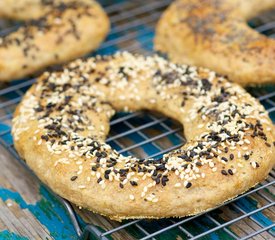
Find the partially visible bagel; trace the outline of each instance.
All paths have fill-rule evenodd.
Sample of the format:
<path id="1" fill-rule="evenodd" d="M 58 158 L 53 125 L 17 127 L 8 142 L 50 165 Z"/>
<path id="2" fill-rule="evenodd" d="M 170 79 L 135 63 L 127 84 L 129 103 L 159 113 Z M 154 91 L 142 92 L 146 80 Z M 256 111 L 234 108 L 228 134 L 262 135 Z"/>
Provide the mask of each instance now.
<path id="1" fill-rule="evenodd" d="M 12 130 L 15 147 L 20 155 L 43 182 L 50 186 L 53 191 L 76 204 L 117 220 L 132 218 L 158 218 L 175 216 L 180 217 L 199 213 L 212 208 L 242 193 L 267 177 L 275 161 L 274 127 L 263 107 L 239 86 L 229 82 L 210 70 L 183 65 L 176 65 L 156 56 L 148 57 L 126 53 L 119 53 L 112 56 L 91 58 L 86 60 L 78 60 L 71 63 L 62 70 L 56 72 L 43 74 L 26 94 L 15 112 Z M 181 122 L 184 126 L 187 144 L 176 150 L 166 154 L 160 159 L 138 159 L 134 157 L 125 157 L 118 153 L 105 142 L 109 129 L 109 120 L 117 110 L 135 111 L 141 109 L 156 110 Z"/>
<path id="2" fill-rule="evenodd" d="M 106 35 L 109 29 L 109 21 L 105 13 L 98 3 L 92 0 L 0 0 L 0 17 L 23 20 L 26 21 L 24 25 L 14 32 L 4 37 L 0 38 L 0 81 L 9 81 L 27 76 L 54 64 L 60 64 L 88 53 L 98 47 Z"/>
<path id="3" fill-rule="evenodd" d="M 269 38 L 257 32 L 249 27 L 246 22 L 250 18 L 265 10 L 275 7 L 275 0 L 177 0 L 165 11 L 157 26 L 155 41 L 155 49 L 168 55 L 171 60 L 178 63 L 191 64 L 209 68 L 221 74 L 226 75 L 232 80 L 243 85 L 252 84 L 275 83 L 275 40 Z"/>

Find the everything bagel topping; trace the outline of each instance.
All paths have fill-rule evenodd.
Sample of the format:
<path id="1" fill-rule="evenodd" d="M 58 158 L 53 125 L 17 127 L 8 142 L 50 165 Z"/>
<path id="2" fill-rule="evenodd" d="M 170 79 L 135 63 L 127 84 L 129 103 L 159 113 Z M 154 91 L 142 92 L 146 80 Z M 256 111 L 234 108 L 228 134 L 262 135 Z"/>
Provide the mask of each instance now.
<path id="1" fill-rule="evenodd" d="M 205 178 L 207 174 L 219 174 L 223 177 L 229 178 L 235 175 L 245 162 L 250 160 L 253 153 L 250 146 L 255 138 L 260 139 L 267 148 L 272 147 L 272 140 L 267 137 L 266 133 L 271 130 L 272 126 L 267 119 L 267 114 L 262 107 L 252 107 L 254 99 L 250 98 L 244 103 L 239 100 L 244 96 L 249 96 L 244 90 L 212 72 L 208 70 L 170 63 L 162 58 L 156 56 L 150 57 L 137 56 L 127 53 L 118 53 L 113 56 L 104 56 L 75 61 L 59 71 L 44 74 L 34 87 L 35 91 L 27 96 L 28 100 L 23 102 L 24 117 L 15 118 L 14 122 L 15 130 L 14 135 L 15 139 L 29 128 L 18 127 L 29 121 L 38 121 L 38 128 L 33 139 L 38 145 L 46 145 L 49 153 L 55 155 L 60 155 L 60 159 L 54 163 L 56 167 L 63 164 L 75 164 L 75 170 L 71 175 L 70 180 L 77 183 L 81 178 L 83 171 L 90 171 L 91 177 L 88 177 L 85 186 L 82 180 L 79 188 L 83 189 L 87 188 L 90 180 L 96 178 L 97 183 L 104 189 L 110 181 L 116 181 L 119 189 L 125 189 L 125 186 L 135 188 L 142 182 L 149 178 L 140 195 L 145 201 L 158 202 L 157 195 L 150 190 L 156 185 L 164 187 L 169 184 L 171 174 L 175 174 L 178 178 L 177 182 L 172 184 L 177 188 L 191 188 L 196 184 L 195 179 Z M 139 89 L 140 79 L 151 79 L 151 86 L 156 96 L 163 101 L 173 100 L 177 101 L 179 111 L 188 115 L 186 123 L 199 122 L 194 128 L 197 136 L 181 148 L 163 155 L 161 159 L 139 159 L 132 156 L 123 156 L 109 146 L 105 141 L 109 129 L 100 122 L 107 122 L 115 113 L 115 105 L 121 104 L 120 109 L 128 109 L 132 110 L 127 101 L 140 102 Z M 250 161 L 251 168 L 256 169 L 262 167 L 258 162 Z M 107 97 L 120 90 L 119 100 Z M 160 100 L 151 97 L 149 104 L 153 106 Z M 186 107 L 193 99 L 197 100 L 187 112 Z M 89 111 L 101 118 L 97 121 L 91 117 Z M 82 168 L 85 162 L 89 162 L 90 169 Z M 130 93 L 123 95 L 122 89 L 126 88 Z M 130 195 L 129 199 L 134 201 L 137 196 Z M 67 153 L 67 157 L 63 158 L 63 153 Z M 97 67 L 103 64 L 104 68 Z M 263 124 L 271 126 L 266 128 Z"/>
<path id="2" fill-rule="evenodd" d="M 0 39 L 0 64 L 1 68 L 0 75 L 0 81 L 10 81 L 36 75 L 41 71 L 45 69 L 57 69 L 59 65 L 82 56 L 97 48 L 99 44 L 105 37 L 109 29 L 109 20 L 105 12 L 97 2 L 92 0 L 51 0 L 47 1 L 41 0 L 22 0 L 18 1 L 0 0 L 0 17 L 2 17 L 22 22 L 8 29 Z"/>
<path id="3" fill-rule="evenodd" d="M 66 35 L 71 35 L 78 39 L 79 39 L 79 33 L 76 22 L 78 18 L 85 16 L 90 16 L 91 14 L 89 10 L 90 9 L 90 5 L 81 0 L 73 1 L 73 0 L 66 3 L 59 1 L 41 1 L 41 3 L 46 10 L 44 15 L 38 19 L 30 20 L 24 23 L 16 35 L 7 35 L 1 38 L 0 39 L 0 48 L 7 48 L 11 45 L 22 46 L 22 50 L 25 57 L 28 57 L 34 60 L 37 58 L 36 53 L 40 51 L 39 46 L 35 42 L 34 37 L 37 35 L 42 35 L 52 29 L 63 25 L 66 11 L 70 10 L 74 10 L 78 9 L 78 15 L 68 21 L 66 19 L 66 23 L 68 23 L 68 28 L 64 36 L 63 33 L 55 37 L 58 44 L 62 43 L 63 39 Z M 55 56 L 58 58 L 58 55 Z M 55 22 L 53 25 L 53 21 Z"/>

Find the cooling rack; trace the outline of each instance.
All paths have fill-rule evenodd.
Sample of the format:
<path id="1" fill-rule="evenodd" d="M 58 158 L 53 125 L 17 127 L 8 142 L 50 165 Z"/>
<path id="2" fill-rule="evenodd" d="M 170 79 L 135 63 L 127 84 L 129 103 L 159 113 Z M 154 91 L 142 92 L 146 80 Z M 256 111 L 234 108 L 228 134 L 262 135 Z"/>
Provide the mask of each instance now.
<path id="1" fill-rule="evenodd" d="M 143 220 L 125 221 L 121 223 L 117 223 L 86 211 L 79 210 L 67 201 L 58 197 L 59 201 L 65 206 L 78 236 L 83 239 L 91 237 L 95 239 L 218 239 L 275 239 L 275 224 L 274 193 L 275 173 L 274 168 L 266 180 L 244 194 L 209 212 L 186 218 L 151 221 Z M 134 155 L 138 157 L 157 157 L 182 145 L 185 141 L 181 125 L 163 116 L 149 112 L 137 112 L 133 113 L 119 113 L 111 120 L 111 129 L 107 142 L 124 155 Z M 154 35 L 154 27 L 160 15 L 171 2 L 167 0 L 127 1 L 119 0 L 117 1 L 101 1 L 112 22 L 112 30 L 106 40 L 95 54 L 109 54 L 119 50 L 126 50 L 146 54 L 152 54 L 153 49 L 152 39 Z M 25 79 L 0 86 L 0 143 L 17 159 L 21 161 L 14 148 L 10 132 L 10 123 L 14 109 L 27 89 L 31 86 L 35 79 Z M 275 86 L 266 86 L 264 87 L 251 87 L 246 89 L 264 105 L 275 123 Z M 274 12 L 257 17 L 248 23 L 258 31 L 271 37 L 275 37 L 275 19 Z M 18 26 L 14 25 L 4 28 L 0 26 L 0 36 L 15 30 Z M 92 220 L 87 224 L 83 223 L 78 216 L 78 214 Z"/>

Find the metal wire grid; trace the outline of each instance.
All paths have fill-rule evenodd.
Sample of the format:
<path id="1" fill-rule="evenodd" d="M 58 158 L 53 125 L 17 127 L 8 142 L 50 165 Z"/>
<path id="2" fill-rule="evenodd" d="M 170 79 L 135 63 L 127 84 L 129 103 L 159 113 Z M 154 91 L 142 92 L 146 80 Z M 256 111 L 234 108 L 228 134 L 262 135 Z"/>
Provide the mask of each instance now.
<path id="1" fill-rule="evenodd" d="M 64 199 L 60 199 L 67 210 L 79 237 L 86 238 L 91 235 L 99 239 L 108 239 L 123 231 L 134 233 L 132 237 L 140 239 L 161 239 L 168 236 L 179 236 L 190 239 L 208 238 L 220 236 L 235 239 L 250 239 L 256 236 L 260 236 L 265 239 L 274 238 L 275 232 L 275 223 L 269 218 L 274 219 L 274 193 L 275 173 L 273 169 L 266 181 L 244 194 L 228 202 L 224 206 L 213 211 L 187 218 L 152 221 L 141 220 L 127 221 L 116 227 L 103 230 L 95 225 L 89 225 L 81 227 L 71 204 Z M 107 140 L 109 144 L 125 155 L 133 154 L 139 157 L 157 157 L 182 145 L 185 141 L 182 132 L 182 127 L 177 123 L 157 114 L 138 112 L 128 114 L 118 114 L 111 122 L 111 131 Z M 152 40 L 155 24 L 160 15 L 171 1 L 165 0 L 142 1 L 137 0 L 135 1 L 119 1 L 109 4 L 113 1 L 105 1 L 103 4 L 110 17 L 113 27 L 107 39 L 96 53 L 111 53 L 121 49 L 148 54 L 152 52 Z M 0 143 L 11 153 L 20 160 L 14 148 L 10 133 L 10 121 L 15 107 L 25 92 L 36 79 L 26 79 L 22 81 L 16 81 L 0 88 Z M 275 86 L 271 87 L 253 88 L 248 89 L 267 109 L 271 117 L 275 121 Z M 275 20 L 262 23 L 259 19 L 255 24 L 257 30 L 275 38 Z M 246 210 L 247 201 L 254 198 L 262 204 Z M 13 26 L 0 32 L 0 36 L 15 30 L 19 26 Z M 194 230 L 205 224 L 207 228 L 202 231 Z M 223 218 L 219 217 L 221 209 L 223 213 Z M 250 228 L 244 232 L 242 228 L 248 228 L 248 224 Z"/>

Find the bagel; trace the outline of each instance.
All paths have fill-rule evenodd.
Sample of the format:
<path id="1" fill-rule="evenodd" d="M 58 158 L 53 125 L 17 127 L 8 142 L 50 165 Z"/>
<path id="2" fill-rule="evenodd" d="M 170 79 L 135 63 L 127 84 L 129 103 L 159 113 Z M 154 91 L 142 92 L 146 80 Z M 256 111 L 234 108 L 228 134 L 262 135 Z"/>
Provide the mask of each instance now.
<path id="1" fill-rule="evenodd" d="M 181 217 L 196 214 L 215 207 L 247 190 L 266 178 L 274 163 L 275 158 L 274 135 L 274 127 L 263 107 L 242 88 L 209 70 L 190 66 L 173 64 L 158 56 L 146 57 L 125 52 L 113 55 L 74 61 L 61 70 L 51 73 L 45 72 L 25 95 L 14 115 L 12 131 L 15 147 L 19 154 L 43 182 L 59 195 L 78 205 L 116 220 L 139 218 Z M 109 121 L 116 111 L 136 111 L 142 109 L 158 111 L 184 124 L 187 143 L 179 149 L 165 154 L 159 159 L 138 159 L 132 156 L 125 157 L 109 146 L 105 141 L 110 127 Z"/>
<path id="2" fill-rule="evenodd" d="M 8 81 L 25 77 L 53 64 L 60 64 L 88 53 L 92 50 L 96 48 L 105 37 L 109 28 L 109 20 L 101 7 L 94 1 L 86 0 L 0 0 L 0 17 L 27 21 L 24 25 L 14 32 L 5 36 L 0 39 L 0 81 Z"/>
<path id="3" fill-rule="evenodd" d="M 275 83 L 275 40 L 269 38 L 257 32 L 249 27 L 246 23 L 247 20 L 265 10 L 275 7 L 275 0 L 178 0 L 173 3 L 164 13 L 157 25 L 156 34 L 154 46 L 156 50 L 167 54 L 171 60 L 177 63 L 189 64 L 208 68 L 220 74 L 226 75 L 232 80 L 242 85 L 255 84 Z"/>

